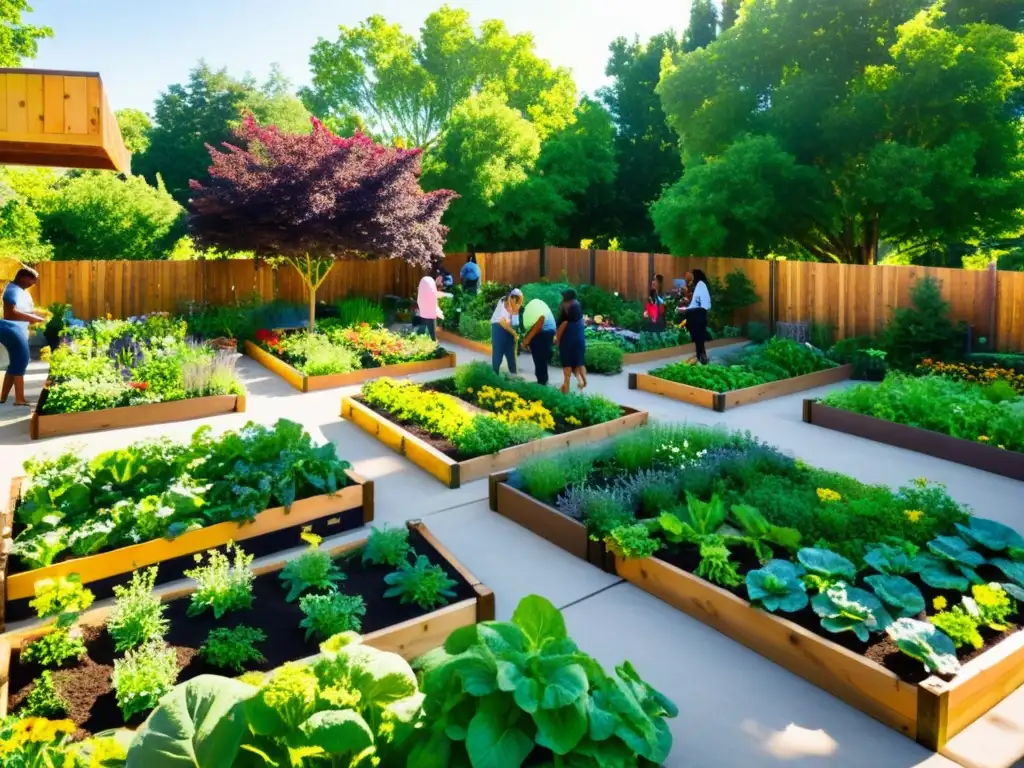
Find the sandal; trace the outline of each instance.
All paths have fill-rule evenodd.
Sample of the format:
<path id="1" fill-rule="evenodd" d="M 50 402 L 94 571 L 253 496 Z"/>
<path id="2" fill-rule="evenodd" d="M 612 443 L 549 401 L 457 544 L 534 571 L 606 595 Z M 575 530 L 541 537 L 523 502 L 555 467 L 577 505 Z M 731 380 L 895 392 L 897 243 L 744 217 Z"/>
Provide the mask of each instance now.
<path id="1" fill-rule="evenodd" d="M 32 403 L 26 402 L 18 402 L 16 401 L 12 404 L 17 407 L 30 407 Z"/>

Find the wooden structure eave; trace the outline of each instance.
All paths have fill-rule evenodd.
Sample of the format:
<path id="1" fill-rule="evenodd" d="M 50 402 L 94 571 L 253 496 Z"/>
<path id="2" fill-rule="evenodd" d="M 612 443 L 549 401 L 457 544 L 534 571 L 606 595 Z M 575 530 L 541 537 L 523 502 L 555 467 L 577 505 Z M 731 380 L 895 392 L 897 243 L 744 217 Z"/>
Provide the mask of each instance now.
<path id="1" fill-rule="evenodd" d="M 109 106 L 100 74 L 91 72 L 11 68 L 0 68 L 0 164 L 96 169 L 130 173 L 130 154 L 124 144 L 115 115 Z"/>

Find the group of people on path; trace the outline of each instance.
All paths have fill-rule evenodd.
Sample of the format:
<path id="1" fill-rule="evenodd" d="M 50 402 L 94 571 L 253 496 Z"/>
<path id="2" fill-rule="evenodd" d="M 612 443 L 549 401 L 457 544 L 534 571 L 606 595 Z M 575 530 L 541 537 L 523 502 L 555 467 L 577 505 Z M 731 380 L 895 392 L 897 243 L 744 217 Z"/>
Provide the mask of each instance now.
<path id="1" fill-rule="evenodd" d="M 580 390 L 587 386 L 585 321 L 582 307 L 575 291 L 570 289 L 563 292 L 557 315 L 542 299 L 533 299 L 524 307 L 524 297 L 520 288 L 514 288 L 497 302 L 491 318 L 491 339 L 492 367 L 497 374 L 504 360 L 510 373 L 518 374 L 517 358 L 520 348 L 520 315 L 525 335 L 522 339 L 521 348 L 529 350 L 533 359 L 537 381 L 544 386 L 549 382 L 549 365 L 554 347 L 558 346 L 563 375 L 561 391 L 567 393 L 574 377 Z M 711 308 L 711 299 L 706 276 L 700 269 L 685 275 L 683 287 L 683 302 L 678 308 L 676 322 L 684 321 L 694 343 L 697 361 L 707 365 L 708 313 Z M 417 297 L 419 324 L 432 339 L 436 340 L 436 322 L 444 316 L 438 306 L 439 298 L 451 295 L 441 291 L 448 286 L 452 275 L 440 269 L 435 276 L 426 276 L 420 281 Z M 644 313 L 649 330 L 664 330 L 668 321 L 665 301 L 662 294 L 664 276 L 656 275 L 652 281 Z M 482 273 L 473 254 L 459 272 L 466 292 L 476 294 Z"/>

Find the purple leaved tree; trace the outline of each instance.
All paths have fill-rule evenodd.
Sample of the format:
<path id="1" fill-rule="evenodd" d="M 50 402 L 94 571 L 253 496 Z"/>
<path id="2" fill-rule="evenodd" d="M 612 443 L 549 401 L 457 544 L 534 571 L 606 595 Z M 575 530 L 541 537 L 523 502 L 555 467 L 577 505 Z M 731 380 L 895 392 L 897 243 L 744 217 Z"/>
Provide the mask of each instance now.
<path id="1" fill-rule="evenodd" d="M 249 115 L 237 131 L 238 145 L 224 144 L 225 151 L 209 147 L 212 161 L 207 184 L 191 181 L 192 196 L 189 226 L 195 241 L 204 246 L 282 256 L 298 270 L 309 292 L 309 330 L 315 327 L 316 292 L 327 276 L 336 257 L 395 258 L 429 269 L 441 260 L 448 228 L 440 220 L 456 193 L 446 190 L 424 192 L 419 184 L 422 150 L 385 147 L 360 134 L 347 138 L 335 136 L 315 118 L 309 135 L 285 133 L 274 127 L 262 127 Z"/>

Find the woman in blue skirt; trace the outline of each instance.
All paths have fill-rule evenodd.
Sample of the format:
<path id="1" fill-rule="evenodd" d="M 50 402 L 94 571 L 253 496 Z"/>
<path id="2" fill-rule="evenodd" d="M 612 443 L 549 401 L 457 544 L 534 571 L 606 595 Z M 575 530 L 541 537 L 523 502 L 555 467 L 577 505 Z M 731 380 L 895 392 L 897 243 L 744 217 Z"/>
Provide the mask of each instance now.
<path id="1" fill-rule="evenodd" d="M 587 386 L 585 359 L 586 346 L 583 313 L 575 291 L 570 289 L 563 292 L 560 308 L 559 326 L 556 333 L 555 342 L 559 347 L 559 354 L 563 370 L 563 383 L 560 390 L 568 395 L 570 384 L 570 376 L 575 375 L 580 391 Z"/>

